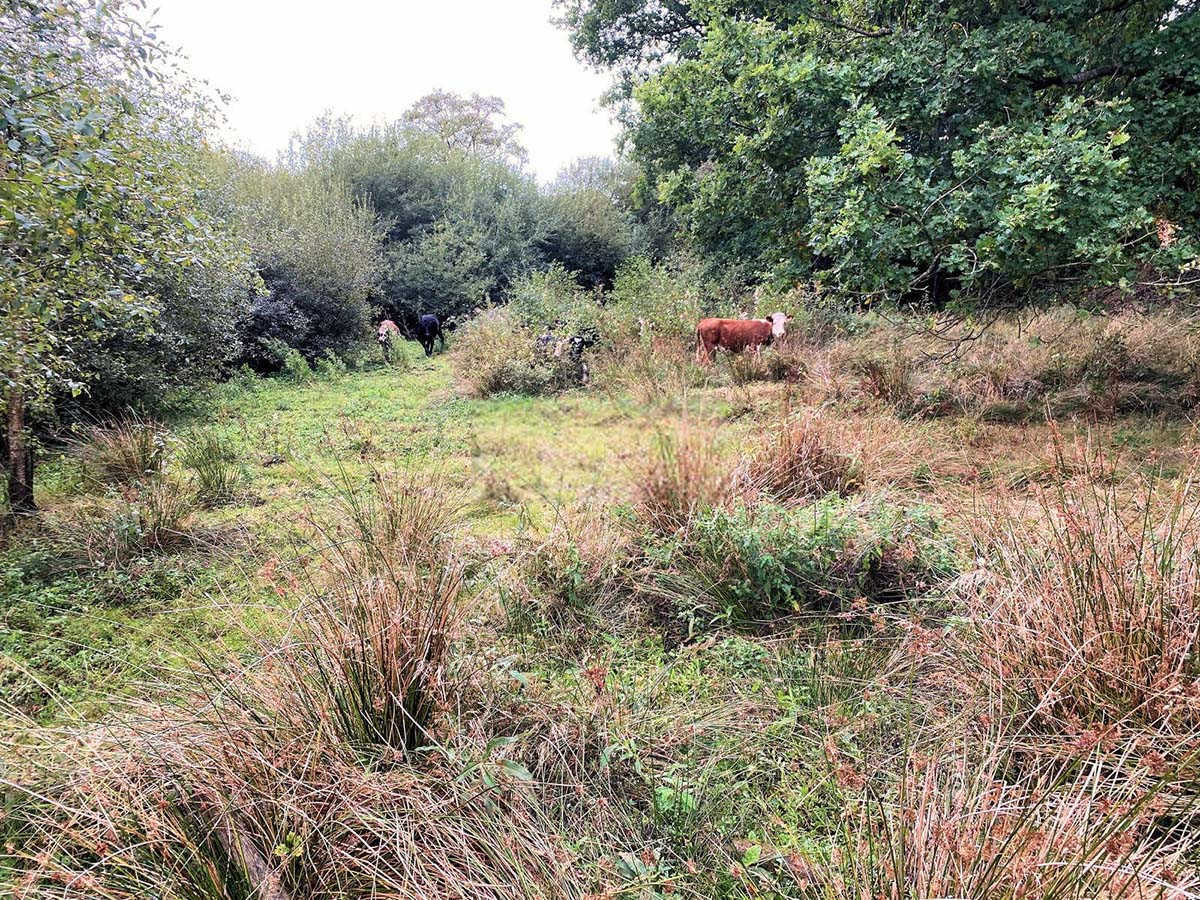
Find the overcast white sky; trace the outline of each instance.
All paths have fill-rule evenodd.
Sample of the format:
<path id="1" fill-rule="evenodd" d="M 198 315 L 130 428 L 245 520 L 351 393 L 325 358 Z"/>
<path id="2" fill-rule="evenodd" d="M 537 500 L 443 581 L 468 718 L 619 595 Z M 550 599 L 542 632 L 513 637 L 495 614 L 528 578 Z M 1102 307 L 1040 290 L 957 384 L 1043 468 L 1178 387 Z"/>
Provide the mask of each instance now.
<path id="1" fill-rule="evenodd" d="M 564 164 L 580 155 L 612 153 L 616 129 L 598 99 L 608 85 L 608 76 L 588 70 L 574 59 L 566 33 L 550 24 L 551 0 L 339 0 L 330 3 L 301 0 L 160 0 L 155 21 L 164 40 L 181 48 L 190 59 L 192 72 L 233 97 L 227 111 L 233 141 L 272 160 L 291 134 L 328 108 L 366 122 L 395 119 L 417 98 L 435 88 L 500 96 L 506 101 L 511 119 L 524 125 L 523 140 L 529 150 L 530 165 L 541 181 L 550 180 Z"/>

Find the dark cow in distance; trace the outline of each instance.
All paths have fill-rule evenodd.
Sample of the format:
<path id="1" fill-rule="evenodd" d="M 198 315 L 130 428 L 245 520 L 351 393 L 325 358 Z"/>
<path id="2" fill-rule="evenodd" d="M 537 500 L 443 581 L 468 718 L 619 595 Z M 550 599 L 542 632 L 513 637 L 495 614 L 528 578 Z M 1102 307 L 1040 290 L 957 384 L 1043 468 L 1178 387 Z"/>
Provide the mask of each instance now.
<path id="1" fill-rule="evenodd" d="M 696 332 L 697 341 L 696 350 L 697 361 L 702 364 L 710 363 L 718 348 L 737 353 L 747 349 L 758 350 L 784 336 L 785 326 L 789 319 L 783 312 L 775 312 L 771 316 L 760 319 L 732 319 L 708 318 L 700 320 Z"/>
<path id="2" fill-rule="evenodd" d="M 438 318 L 431 314 L 420 315 L 416 331 L 416 335 L 425 352 L 426 356 L 432 356 L 435 340 L 440 340 L 442 352 L 445 350 L 445 338 Z"/>

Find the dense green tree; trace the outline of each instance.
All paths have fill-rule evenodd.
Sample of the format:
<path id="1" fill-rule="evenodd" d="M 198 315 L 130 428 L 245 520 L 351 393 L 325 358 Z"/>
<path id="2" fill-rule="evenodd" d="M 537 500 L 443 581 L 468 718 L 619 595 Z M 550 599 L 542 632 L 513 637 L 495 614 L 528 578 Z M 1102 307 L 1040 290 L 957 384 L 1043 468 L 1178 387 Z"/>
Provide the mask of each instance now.
<path id="1" fill-rule="evenodd" d="M 588 59 L 633 75 L 640 113 L 629 131 L 634 154 L 663 200 L 678 211 L 690 235 L 719 266 L 743 265 L 788 282 L 812 276 L 857 297 L 923 298 L 942 304 L 956 297 L 1013 298 L 1070 280 L 1086 283 L 1120 281 L 1142 262 L 1169 268 L 1195 256 L 1200 205 L 1200 20 L 1194 0 L 1127 0 L 1103 5 L 1075 0 L 932 2 L 657 3 L 631 0 L 581 0 L 567 4 L 575 45 Z M 1168 248 L 1156 239 L 1155 217 L 1171 222 L 1175 240 Z"/>
<path id="2" fill-rule="evenodd" d="M 266 370 L 278 365 L 272 344 L 280 340 L 314 360 L 326 352 L 341 353 L 367 335 L 372 321 L 371 299 L 377 294 L 384 270 L 383 229 L 370 203 L 353 195 L 343 183 L 328 178 L 316 167 L 297 171 L 248 160 L 235 165 L 231 173 L 237 197 L 229 215 L 246 237 L 265 290 L 255 299 L 244 327 L 246 360 Z"/>
<path id="3" fill-rule="evenodd" d="M 98 344 L 117 332 L 153 331 L 165 292 L 191 290 L 196 284 L 186 270 L 231 273 L 230 282 L 246 268 L 244 252 L 206 211 L 199 186 L 192 178 L 198 142 L 209 124 L 209 102 L 186 83 L 169 77 L 168 55 L 142 23 L 142 4 L 80 0 L 10 0 L 0 5 L 0 218 L 0 384 L 5 396 L 9 508 L 16 514 L 34 509 L 28 413 L 45 408 L 59 392 L 83 390 L 89 376 L 76 352 L 82 343 Z"/>
<path id="4" fill-rule="evenodd" d="M 542 211 L 542 231 L 538 246 L 547 262 L 560 264 L 586 286 L 610 286 L 619 266 L 633 250 L 635 238 L 634 223 L 628 202 L 629 180 L 613 160 L 601 157 L 585 157 L 564 168 L 547 190 Z"/>
<path id="5" fill-rule="evenodd" d="M 372 128 L 347 140 L 326 119 L 305 137 L 294 141 L 317 174 L 364 199 L 377 213 L 383 230 L 386 262 L 377 302 L 389 316 L 412 325 L 420 314 L 431 311 L 443 316 L 469 311 L 489 297 L 499 297 L 515 275 L 537 266 L 540 200 L 535 181 L 517 165 L 490 152 L 472 152 L 402 123 Z"/>

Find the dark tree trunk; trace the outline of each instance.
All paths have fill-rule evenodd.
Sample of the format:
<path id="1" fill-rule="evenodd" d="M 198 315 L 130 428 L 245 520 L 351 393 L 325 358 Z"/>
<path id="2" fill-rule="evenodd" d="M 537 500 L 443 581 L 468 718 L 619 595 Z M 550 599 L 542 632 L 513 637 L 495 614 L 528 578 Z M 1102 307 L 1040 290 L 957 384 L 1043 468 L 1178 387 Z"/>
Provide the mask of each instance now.
<path id="1" fill-rule="evenodd" d="M 9 396 L 7 405 L 6 432 L 8 476 L 8 493 L 10 514 L 14 516 L 25 515 L 35 512 L 32 454 L 28 441 L 25 425 L 25 408 L 23 392 L 15 386 Z"/>

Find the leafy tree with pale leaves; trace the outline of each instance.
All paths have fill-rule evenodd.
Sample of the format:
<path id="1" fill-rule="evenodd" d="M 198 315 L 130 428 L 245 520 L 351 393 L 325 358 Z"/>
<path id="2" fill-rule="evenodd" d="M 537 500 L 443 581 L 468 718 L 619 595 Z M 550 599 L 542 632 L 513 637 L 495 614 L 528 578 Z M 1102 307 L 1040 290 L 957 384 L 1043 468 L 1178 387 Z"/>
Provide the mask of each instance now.
<path id="1" fill-rule="evenodd" d="M 101 341 L 115 330 L 152 332 L 164 289 L 182 284 L 187 271 L 245 272 L 245 249 L 215 222 L 200 200 L 201 186 L 189 176 L 208 122 L 209 102 L 171 72 L 170 55 L 145 25 L 142 4 L 80 0 L 5 0 L 0 6 L 0 315 L 0 383 L 6 410 L 5 436 L 9 508 L 15 515 L 35 510 L 28 418 L 62 392 L 83 390 L 87 374 L 75 353 L 81 343 Z"/>
<path id="2" fill-rule="evenodd" d="M 504 101 L 499 96 L 482 96 L 477 93 L 465 96 L 453 92 L 438 90 L 424 96 L 416 101 L 405 113 L 402 120 L 403 124 L 415 131 L 436 137 L 449 148 L 473 155 L 492 158 L 521 165 L 527 160 L 527 151 L 519 141 L 520 125 L 507 120 Z"/>

